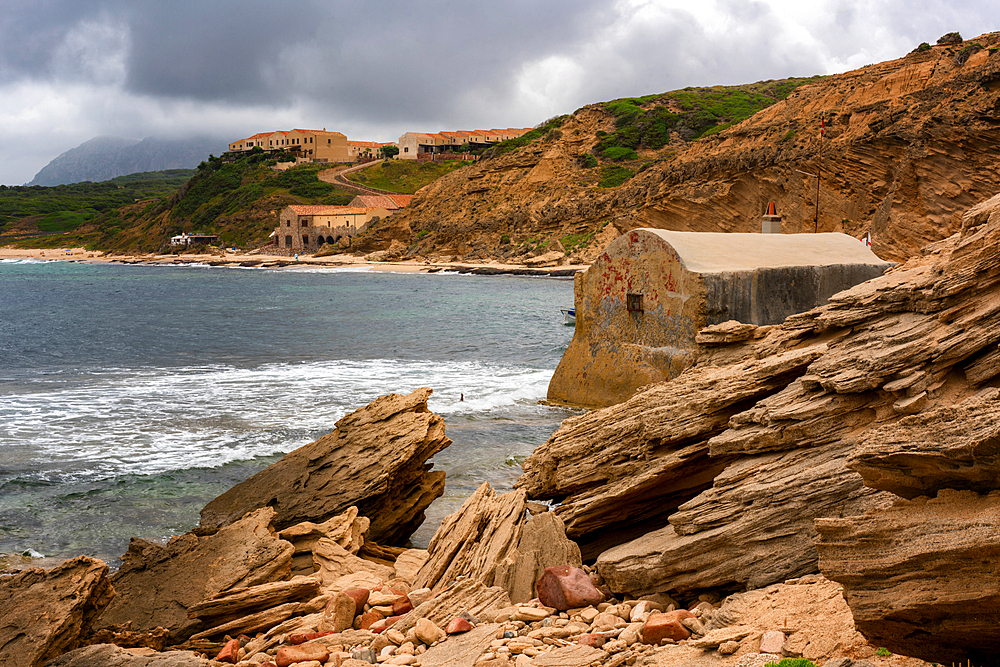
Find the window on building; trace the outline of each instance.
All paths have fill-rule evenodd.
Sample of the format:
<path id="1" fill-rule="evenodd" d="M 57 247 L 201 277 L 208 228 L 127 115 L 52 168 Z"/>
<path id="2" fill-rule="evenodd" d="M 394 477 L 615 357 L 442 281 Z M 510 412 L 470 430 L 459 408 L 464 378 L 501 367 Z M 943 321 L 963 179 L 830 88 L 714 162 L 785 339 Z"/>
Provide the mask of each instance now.
<path id="1" fill-rule="evenodd" d="M 408 153 L 408 147 L 404 147 L 404 153 Z"/>
<path id="2" fill-rule="evenodd" d="M 626 298 L 626 303 L 627 311 L 632 312 L 643 312 L 643 295 L 635 293 L 627 293 Z"/>
<path id="3" fill-rule="evenodd" d="M 303 243 L 303 247 L 307 247 L 309 244 L 309 236 L 307 235 L 303 235 L 302 239 Z"/>

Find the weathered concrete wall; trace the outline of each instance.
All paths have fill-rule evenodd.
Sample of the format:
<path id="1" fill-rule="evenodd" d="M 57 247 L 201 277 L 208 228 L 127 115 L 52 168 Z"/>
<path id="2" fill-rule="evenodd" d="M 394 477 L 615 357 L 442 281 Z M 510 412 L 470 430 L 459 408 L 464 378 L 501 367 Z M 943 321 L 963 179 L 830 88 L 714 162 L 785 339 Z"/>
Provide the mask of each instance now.
<path id="1" fill-rule="evenodd" d="M 689 233 L 639 228 L 616 239 L 587 271 L 576 275 L 575 287 L 576 332 L 548 387 L 548 400 L 589 407 L 602 407 L 624 401 L 641 386 L 675 377 L 691 364 L 697 351 L 695 336 L 705 326 L 731 320 L 760 325 L 779 323 L 789 316 L 824 303 L 833 294 L 881 274 L 889 266 L 858 241 L 842 234 L 784 235 Z M 642 294 L 642 312 L 628 310 L 627 294 Z"/>
<path id="2" fill-rule="evenodd" d="M 686 270 L 674 249 L 660 237 L 636 230 L 621 237 L 586 271 L 576 275 L 575 286 L 576 332 L 549 385 L 548 399 L 590 407 L 609 405 L 626 399 L 640 386 L 675 376 L 690 364 L 696 332 L 703 326 L 705 294 L 702 277 Z M 643 294 L 643 312 L 629 312 L 625 304 L 627 293 Z"/>
<path id="3" fill-rule="evenodd" d="M 778 324 L 794 313 L 803 312 L 823 303 L 833 294 L 880 275 L 888 265 L 859 264 L 855 265 L 838 264 L 830 266 L 800 266 L 773 268 L 762 268 L 751 271 L 726 272 L 703 275 L 706 293 L 705 324 L 710 325 L 732 320 L 758 325 Z"/>

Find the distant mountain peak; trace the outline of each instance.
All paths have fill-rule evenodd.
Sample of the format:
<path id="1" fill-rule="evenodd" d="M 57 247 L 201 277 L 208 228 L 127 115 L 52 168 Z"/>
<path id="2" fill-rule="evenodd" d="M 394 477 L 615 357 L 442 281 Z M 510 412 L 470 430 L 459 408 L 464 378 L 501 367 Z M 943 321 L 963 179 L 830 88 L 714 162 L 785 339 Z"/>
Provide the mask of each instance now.
<path id="1" fill-rule="evenodd" d="M 211 154 L 220 155 L 228 149 L 228 140 L 216 137 L 195 137 L 183 139 L 169 139 L 150 137 L 141 140 L 107 136 L 99 136 L 61 154 L 40 170 L 27 185 L 51 186 L 86 181 L 98 182 L 133 173 L 183 168 L 194 168 Z"/>

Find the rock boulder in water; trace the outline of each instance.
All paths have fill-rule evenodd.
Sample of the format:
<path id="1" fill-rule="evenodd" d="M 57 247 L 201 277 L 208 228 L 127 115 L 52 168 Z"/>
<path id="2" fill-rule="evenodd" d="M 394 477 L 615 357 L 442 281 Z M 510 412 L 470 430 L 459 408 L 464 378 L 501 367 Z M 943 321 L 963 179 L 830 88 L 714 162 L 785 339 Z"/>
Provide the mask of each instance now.
<path id="1" fill-rule="evenodd" d="M 445 435 L 444 419 L 428 411 L 427 400 L 433 390 L 423 387 L 407 395 L 389 394 L 338 420 L 333 432 L 288 454 L 279 461 L 216 498 L 202 510 L 197 534 L 210 535 L 253 510 L 265 506 L 275 509 L 274 528 L 281 530 L 305 521 L 323 522 L 355 505 L 360 515 L 371 518 L 368 539 L 385 544 L 403 543 L 424 520 L 424 510 L 444 491 L 444 472 L 428 472 L 431 466 L 425 462 L 452 442 Z"/>

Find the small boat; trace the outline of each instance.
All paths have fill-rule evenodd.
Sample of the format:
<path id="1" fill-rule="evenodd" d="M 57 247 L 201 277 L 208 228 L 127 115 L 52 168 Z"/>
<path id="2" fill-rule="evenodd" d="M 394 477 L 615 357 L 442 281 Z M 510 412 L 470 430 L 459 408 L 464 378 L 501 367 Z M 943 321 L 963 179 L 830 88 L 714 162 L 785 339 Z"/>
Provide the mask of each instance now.
<path id="1" fill-rule="evenodd" d="M 571 326 L 575 326 L 575 309 L 564 309 L 560 311 L 564 316 L 564 325 Z"/>

